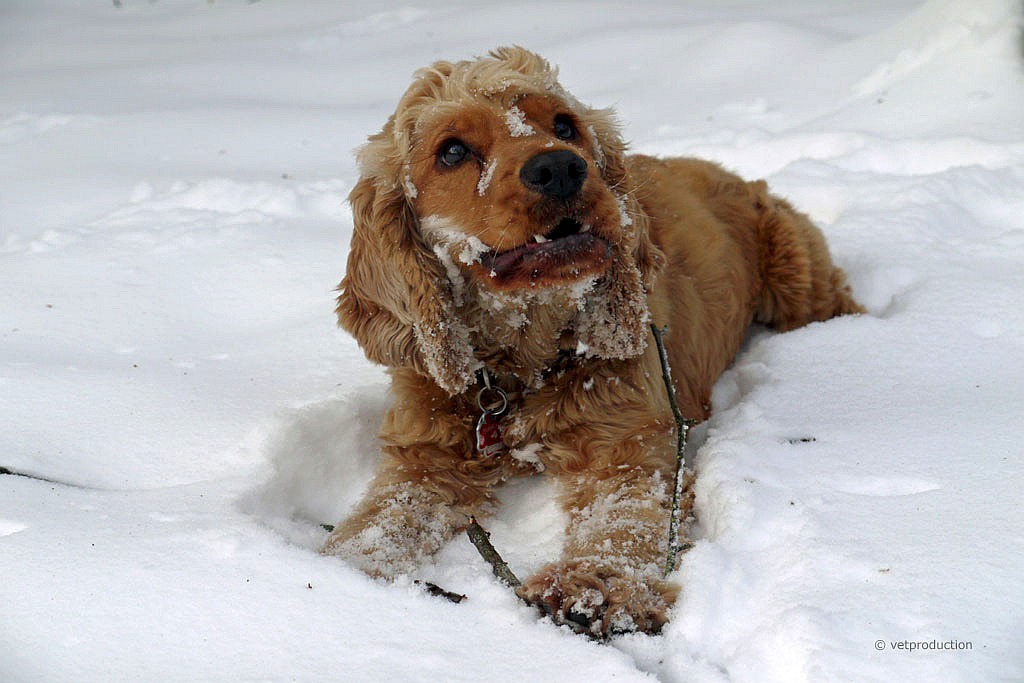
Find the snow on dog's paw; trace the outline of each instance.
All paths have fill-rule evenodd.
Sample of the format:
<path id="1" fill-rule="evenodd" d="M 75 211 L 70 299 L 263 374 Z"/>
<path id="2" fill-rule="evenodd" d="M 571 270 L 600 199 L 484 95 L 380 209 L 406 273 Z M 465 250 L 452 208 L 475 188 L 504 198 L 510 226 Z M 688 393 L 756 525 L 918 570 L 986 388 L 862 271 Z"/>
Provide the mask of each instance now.
<path id="1" fill-rule="evenodd" d="M 551 564 L 525 582 L 517 591 L 524 600 L 537 607 L 558 624 L 568 626 L 577 632 L 599 639 L 630 632 L 658 633 L 668 619 L 668 611 L 675 599 L 677 587 L 659 579 L 635 570 L 614 568 L 610 566 L 582 561 Z"/>

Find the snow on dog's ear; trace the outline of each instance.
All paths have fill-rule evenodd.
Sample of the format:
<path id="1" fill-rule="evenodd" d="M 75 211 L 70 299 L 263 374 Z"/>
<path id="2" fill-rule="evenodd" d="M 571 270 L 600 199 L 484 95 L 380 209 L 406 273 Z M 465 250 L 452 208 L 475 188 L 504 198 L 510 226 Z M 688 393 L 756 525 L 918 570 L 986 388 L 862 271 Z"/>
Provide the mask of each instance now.
<path id="1" fill-rule="evenodd" d="M 600 109 L 587 107 L 586 105 L 577 105 L 583 108 L 581 115 L 587 127 L 587 131 L 593 138 L 595 161 L 608 185 L 615 188 L 622 188 L 627 174 L 626 158 L 627 146 L 620 133 L 615 111 L 609 108 Z"/>
<path id="2" fill-rule="evenodd" d="M 595 162 L 604 180 L 620 199 L 623 235 L 632 246 L 631 253 L 642 276 L 643 285 L 649 289 L 654 278 L 666 261 L 664 253 L 650 240 L 648 220 L 635 196 L 635 188 L 629 176 L 627 160 L 627 145 L 621 136 L 615 111 L 609 108 L 597 109 L 578 104 L 581 116 L 593 141 Z"/>
<path id="3" fill-rule="evenodd" d="M 615 248 L 616 255 L 608 272 L 588 299 L 585 314 L 578 324 L 578 334 L 587 348 L 587 354 L 607 358 L 622 359 L 639 355 L 647 347 L 649 315 L 647 293 L 666 262 L 665 253 L 651 240 L 649 220 L 636 197 L 635 188 L 628 169 L 626 144 L 621 137 L 614 112 L 610 109 L 594 109 L 578 104 L 594 148 L 594 158 L 605 182 L 619 199 L 621 242 Z"/>
<path id="4" fill-rule="evenodd" d="M 370 360 L 391 367 L 409 367 L 431 377 L 450 394 L 462 393 L 472 381 L 478 365 L 470 344 L 468 330 L 459 322 L 443 267 L 420 237 L 415 216 L 401 184 L 404 173 L 403 155 L 397 150 L 390 120 L 384 130 L 370 138 L 358 157 L 364 173 L 348 197 L 355 221 L 346 274 L 340 286 L 336 312 L 340 326 L 353 335 Z"/>

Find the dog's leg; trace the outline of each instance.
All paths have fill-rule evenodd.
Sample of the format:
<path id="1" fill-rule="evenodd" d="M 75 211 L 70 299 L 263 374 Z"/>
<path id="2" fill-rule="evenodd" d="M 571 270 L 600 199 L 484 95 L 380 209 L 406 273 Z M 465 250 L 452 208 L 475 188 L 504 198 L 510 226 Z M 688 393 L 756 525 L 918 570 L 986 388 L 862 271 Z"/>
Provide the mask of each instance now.
<path id="1" fill-rule="evenodd" d="M 395 467 L 388 467 L 374 481 L 368 494 L 352 513 L 335 528 L 323 544 L 321 554 L 338 556 L 371 576 L 389 578 L 411 573 L 443 546 L 460 524 L 464 524 L 466 517 L 457 513 L 436 493 L 417 483 L 396 477 Z"/>
<path id="2" fill-rule="evenodd" d="M 525 437 L 545 443 L 541 456 L 548 475 L 556 477 L 563 491 L 563 505 L 568 514 L 567 540 L 561 560 L 542 569 L 519 588 L 519 595 L 561 623 L 597 638 L 628 631 L 657 632 L 666 620 L 678 588 L 664 579 L 675 453 L 674 423 L 661 379 L 656 350 L 650 346 L 643 362 L 585 366 L 538 392 L 523 419 Z M 684 518 L 693 504 L 688 494 L 681 503 Z"/>
<path id="3" fill-rule="evenodd" d="M 570 517 L 567 543 L 562 561 L 549 565 L 525 582 L 518 592 L 523 598 L 539 607 L 557 622 L 597 638 L 630 631 L 657 632 L 667 620 L 667 613 L 675 599 L 678 587 L 661 579 L 665 564 L 670 501 L 669 482 L 660 474 L 638 469 L 624 472 L 608 472 L 607 476 L 584 474 L 566 478 L 564 482 L 569 489 L 566 502 Z"/>
<path id="4" fill-rule="evenodd" d="M 494 505 L 492 488 L 507 476 L 502 461 L 476 457 L 472 442 L 473 426 L 472 414 L 456 399 L 451 398 L 431 381 L 408 370 L 393 372 L 393 391 L 397 400 L 386 416 L 380 435 L 383 443 L 384 460 L 365 497 L 352 513 L 333 530 L 322 546 L 322 554 L 340 556 L 372 576 L 390 578 L 411 572 L 440 549 L 459 528 L 467 524 L 469 515 L 486 515 Z"/>

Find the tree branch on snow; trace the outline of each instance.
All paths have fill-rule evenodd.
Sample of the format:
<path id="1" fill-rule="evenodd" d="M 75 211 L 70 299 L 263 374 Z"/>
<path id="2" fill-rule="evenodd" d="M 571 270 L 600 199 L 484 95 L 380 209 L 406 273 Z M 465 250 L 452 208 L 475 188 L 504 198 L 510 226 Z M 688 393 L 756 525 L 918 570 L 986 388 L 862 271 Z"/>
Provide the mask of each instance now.
<path id="1" fill-rule="evenodd" d="M 489 533 L 480 526 L 475 518 L 471 517 L 470 522 L 466 530 L 467 535 L 483 559 L 491 565 L 492 571 L 497 578 L 510 587 L 514 588 L 521 585 L 520 581 L 511 570 L 491 543 L 489 539 Z"/>
<path id="2" fill-rule="evenodd" d="M 446 590 L 431 582 L 416 580 L 414 583 L 423 587 L 428 594 L 438 597 L 442 597 L 456 604 L 460 603 L 467 599 L 466 595 L 460 594 Z"/>
<path id="3" fill-rule="evenodd" d="M 67 481 L 32 474 L 12 469 L 4 466 L 0 466 L 0 476 L 6 475 L 34 480 L 42 482 L 86 490 L 98 490 L 94 487 L 86 486 Z"/>

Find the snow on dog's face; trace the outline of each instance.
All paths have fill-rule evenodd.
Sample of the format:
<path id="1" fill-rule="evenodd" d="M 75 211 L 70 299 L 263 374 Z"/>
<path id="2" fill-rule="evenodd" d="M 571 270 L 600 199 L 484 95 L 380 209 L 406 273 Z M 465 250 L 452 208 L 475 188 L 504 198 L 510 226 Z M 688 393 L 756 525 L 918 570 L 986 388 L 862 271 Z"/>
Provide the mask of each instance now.
<path id="1" fill-rule="evenodd" d="M 471 103 L 439 105 L 428 110 L 418 124 L 409 165 L 409 188 L 416 192 L 410 199 L 427 243 L 453 242 L 471 247 L 453 255 L 481 284 L 503 291 L 563 284 L 603 274 L 611 263 L 612 245 L 621 242 L 622 217 L 616 197 L 602 177 L 595 150 L 599 148 L 580 119 L 562 98 L 546 95 L 513 95 L 507 92 L 505 97 L 482 97 Z"/>
<path id="2" fill-rule="evenodd" d="M 463 281 L 488 292 L 511 294 L 594 282 L 602 294 L 602 324 L 636 331 L 637 338 L 644 338 L 645 284 L 657 260 L 626 175 L 623 145 L 610 111 L 587 108 L 561 88 L 549 63 L 522 48 L 502 48 L 481 59 L 456 63 L 440 62 L 420 71 L 382 131 L 372 137 L 359 155 L 362 178 L 350 197 L 355 217 L 353 246 L 338 308 L 341 324 L 354 334 L 373 361 L 424 369 L 453 394 L 467 386 L 477 366 L 466 325 L 460 319 Z M 627 351 L 607 351 L 616 357 L 640 352 L 632 344 Z M 620 313 L 642 319 L 637 322 L 615 319 Z M 384 332 L 387 342 L 367 338 Z"/>

